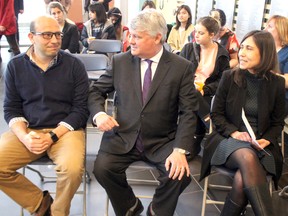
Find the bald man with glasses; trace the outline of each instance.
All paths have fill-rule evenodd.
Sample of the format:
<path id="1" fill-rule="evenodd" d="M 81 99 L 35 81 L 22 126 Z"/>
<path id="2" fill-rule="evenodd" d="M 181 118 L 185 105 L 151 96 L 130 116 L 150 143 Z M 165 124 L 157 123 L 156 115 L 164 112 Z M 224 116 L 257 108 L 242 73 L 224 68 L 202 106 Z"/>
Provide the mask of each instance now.
<path id="1" fill-rule="evenodd" d="M 63 34 L 56 20 L 47 16 L 42 16 L 35 19 L 30 26 L 30 32 L 28 36 L 32 44 L 26 52 L 15 57 L 8 63 L 5 74 L 4 118 L 11 129 L 0 137 L 0 189 L 21 206 L 33 215 L 40 216 L 44 215 L 63 216 L 69 215 L 71 201 L 81 182 L 83 171 L 85 148 L 85 141 L 84 130 L 88 117 L 87 103 L 89 84 L 87 74 L 83 64 L 76 58 L 60 49 Z M 37 159 L 47 154 L 56 165 L 57 182 L 55 199 L 54 202 L 48 191 L 43 191 L 21 174 L 17 172 L 18 169 Z"/>

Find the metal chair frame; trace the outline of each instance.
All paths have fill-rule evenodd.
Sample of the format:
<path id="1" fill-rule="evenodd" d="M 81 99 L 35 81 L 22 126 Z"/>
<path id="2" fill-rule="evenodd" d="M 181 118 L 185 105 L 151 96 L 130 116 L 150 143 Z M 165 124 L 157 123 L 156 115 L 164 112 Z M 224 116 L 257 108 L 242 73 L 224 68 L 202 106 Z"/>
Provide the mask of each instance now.
<path id="1" fill-rule="evenodd" d="M 137 172 L 145 171 L 148 170 L 151 175 L 153 179 L 152 180 L 146 179 L 131 178 L 127 178 L 128 183 L 132 185 L 135 184 L 156 185 L 160 185 L 160 183 L 157 179 L 157 177 L 153 172 L 154 169 L 155 171 L 155 167 L 152 165 L 143 161 L 136 161 L 131 164 L 127 170 L 129 169 L 133 169 L 137 170 Z M 109 214 L 109 198 L 107 194 L 106 205 L 105 216 L 108 216 Z M 136 194 L 136 197 L 146 199 L 152 199 L 153 197 L 152 195 L 150 196 L 138 194 Z"/>
<path id="2" fill-rule="evenodd" d="M 56 182 L 57 177 L 53 176 L 47 176 L 43 175 L 40 171 L 31 167 L 32 166 L 36 165 L 41 166 L 53 166 L 55 165 L 52 160 L 47 156 L 49 155 L 45 155 L 37 160 L 31 162 L 27 165 L 23 167 L 22 174 L 25 175 L 27 169 L 34 172 L 39 176 L 42 183 L 43 184 L 47 183 L 51 183 Z M 84 170 L 82 178 L 83 190 L 79 190 L 75 193 L 78 194 L 83 195 L 83 207 L 82 205 L 83 210 L 82 215 L 85 216 L 87 215 L 86 207 L 87 203 L 86 201 L 87 187 L 87 183 L 89 184 L 91 180 L 91 178 L 87 170 L 86 169 L 86 143 L 85 145 L 85 149 L 84 166 Z M 21 208 L 21 214 L 19 215 L 23 216 L 24 215 L 23 208 Z M 56 194 L 56 191 L 49 191 L 50 194 Z M 45 179 L 50 179 L 49 181 L 45 181 Z M 86 133 L 85 134 L 87 137 Z"/>

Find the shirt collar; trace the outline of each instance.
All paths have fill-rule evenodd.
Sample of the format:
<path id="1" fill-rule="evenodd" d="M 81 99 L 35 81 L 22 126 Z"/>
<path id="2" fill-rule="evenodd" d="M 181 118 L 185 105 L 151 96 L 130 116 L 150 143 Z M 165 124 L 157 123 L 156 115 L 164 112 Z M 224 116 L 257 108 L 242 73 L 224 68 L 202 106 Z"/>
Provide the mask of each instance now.
<path id="1" fill-rule="evenodd" d="M 161 57 L 163 53 L 163 46 L 162 46 L 160 51 L 154 56 L 150 58 L 149 59 L 153 61 L 155 63 L 159 63 Z M 147 59 L 142 59 L 140 60 L 144 61 Z"/>
<path id="2" fill-rule="evenodd" d="M 33 58 L 32 53 L 34 53 L 34 49 L 33 45 L 31 45 L 26 52 L 26 55 L 29 57 L 30 61 L 37 65 Z M 47 70 L 51 67 L 57 63 L 58 59 L 58 53 L 50 62 L 48 66 Z"/>

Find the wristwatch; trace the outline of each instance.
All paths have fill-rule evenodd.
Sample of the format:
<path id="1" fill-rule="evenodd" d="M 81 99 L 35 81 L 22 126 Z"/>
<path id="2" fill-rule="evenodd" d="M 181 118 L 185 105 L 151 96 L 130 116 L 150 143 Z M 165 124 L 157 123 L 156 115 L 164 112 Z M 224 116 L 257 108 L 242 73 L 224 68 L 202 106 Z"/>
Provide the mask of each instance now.
<path id="1" fill-rule="evenodd" d="M 56 143 L 59 139 L 56 134 L 52 131 L 49 132 L 49 133 L 53 142 Z"/>
<path id="2" fill-rule="evenodd" d="M 174 148 L 174 151 L 176 151 L 182 154 L 186 154 L 186 150 L 179 148 Z"/>

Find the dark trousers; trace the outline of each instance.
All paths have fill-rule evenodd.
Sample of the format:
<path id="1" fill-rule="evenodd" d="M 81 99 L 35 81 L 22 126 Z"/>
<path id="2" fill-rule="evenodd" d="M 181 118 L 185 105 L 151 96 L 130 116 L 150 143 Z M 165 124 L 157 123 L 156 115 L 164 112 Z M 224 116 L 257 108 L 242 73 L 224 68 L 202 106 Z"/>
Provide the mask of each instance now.
<path id="1" fill-rule="evenodd" d="M 132 162 L 142 160 L 152 164 L 158 169 L 160 175 L 158 179 L 161 184 L 156 189 L 152 202 L 153 204 L 153 211 L 158 215 L 173 216 L 178 201 L 178 197 L 189 184 L 191 181 L 191 177 L 184 176 L 181 180 L 173 180 L 168 177 L 169 173 L 165 168 L 165 161 L 154 163 L 149 160 L 134 147 L 129 153 L 122 155 L 116 155 L 100 151 L 99 152 L 95 162 L 93 173 L 98 181 L 106 191 L 109 197 L 115 212 L 116 216 L 124 216 L 128 210 L 136 203 L 136 197 L 126 179 L 126 170 Z"/>
<path id="2" fill-rule="evenodd" d="M 16 40 L 16 34 L 12 34 L 14 35 L 5 35 L 6 38 L 9 45 L 12 50 L 13 54 L 16 55 L 20 53 L 20 50 L 18 44 Z M 0 37 L 0 41 L 2 37 L 2 36 L 1 34 Z M 0 48 L 1 49 L 1 46 Z M 1 53 L 1 50 L 0 51 Z"/>

